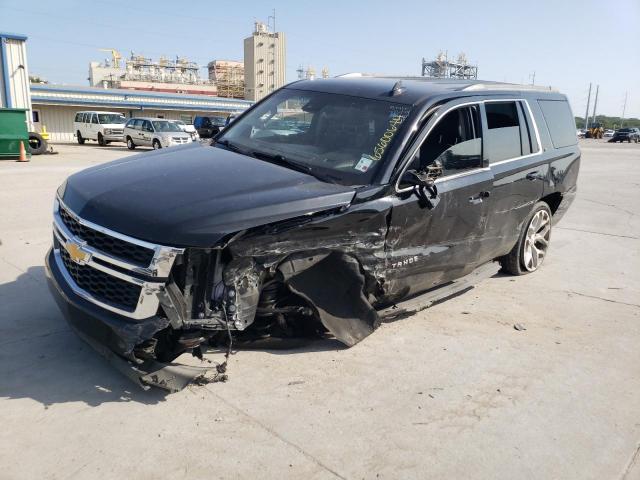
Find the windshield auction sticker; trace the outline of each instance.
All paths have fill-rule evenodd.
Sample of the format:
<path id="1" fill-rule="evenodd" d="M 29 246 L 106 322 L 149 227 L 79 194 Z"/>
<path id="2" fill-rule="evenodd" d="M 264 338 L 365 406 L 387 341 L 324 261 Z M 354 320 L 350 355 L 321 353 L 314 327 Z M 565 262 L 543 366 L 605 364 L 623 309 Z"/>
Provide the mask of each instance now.
<path id="1" fill-rule="evenodd" d="M 365 154 L 366 155 L 362 155 L 359 161 L 355 166 L 354 168 L 359 171 L 365 173 L 369 168 L 373 162 L 374 161 L 370 156 Z"/>

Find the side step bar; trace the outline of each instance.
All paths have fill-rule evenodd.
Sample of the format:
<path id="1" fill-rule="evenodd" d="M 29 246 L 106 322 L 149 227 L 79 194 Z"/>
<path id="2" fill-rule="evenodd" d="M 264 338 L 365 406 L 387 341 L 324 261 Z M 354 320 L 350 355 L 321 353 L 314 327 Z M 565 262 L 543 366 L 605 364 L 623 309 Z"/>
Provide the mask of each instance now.
<path id="1" fill-rule="evenodd" d="M 500 267 L 499 262 L 490 262 L 480 266 L 467 275 L 441 286 L 437 287 L 415 297 L 405 300 L 394 305 L 378 311 L 380 318 L 383 322 L 392 322 L 410 316 L 435 304 L 473 289 L 476 284 L 485 279 L 493 276 L 499 271 Z"/>

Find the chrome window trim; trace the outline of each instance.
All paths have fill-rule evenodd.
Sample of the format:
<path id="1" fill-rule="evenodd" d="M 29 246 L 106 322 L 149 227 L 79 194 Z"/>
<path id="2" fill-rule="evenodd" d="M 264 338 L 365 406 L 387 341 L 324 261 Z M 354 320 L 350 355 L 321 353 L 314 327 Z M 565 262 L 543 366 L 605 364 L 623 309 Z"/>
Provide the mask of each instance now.
<path id="1" fill-rule="evenodd" d="M 454 174 L 436 179 L 435 184 L 469 175 L 489 171 L 494 166 L 531 157 L 542 154 L 542 148 L 538 126 L 528 101 L 523 98 L 497 98 L 493 99 L 476 100 L 469 102 L 456 104 L 446 109 L 433 124 L 426 133 L 424 139 L 428 137 L 433 129 L 447 113 L 453 110 L 467 106 L 499 102 L 523 102 L 526 106 L 535 134 L 535 138 L 539 149 L 534 153 L 490 163 L 488 167 L 481 167 L 457 174 Z M 409 164 L 408 161 L 401 171 L 395 183 L 395 193 L 404 193 L 413 191 L 415 187 L 400 188 L 399 183 L 403 175 L 408 168 Z M 421 143 L 414 146 L 403 158 L 411 157 L 415 154 Z"/>
<path id="2" fill-rule="evenodd" d="M 177 254 L 184 253 L 184 249 L 153 244 L 118 233 L 85 220 L 79 217 L 67 207 L 58 197 L 54 202 L 54 211 L 53 232 L 61 247 L 53 250 L 55 262 L 65 281 L 74 293 L 88 301 L 104 309 L 136 320 L 140 320 L 154 316 L 157 312 L 159 305 L 159 295 L 163 290 Z M 142 288 L 136 307 L 133 311 L 124 309 L 98 299 L 78 285 L 67 270 L 61 257 L 60 248 L 64 248 L 69 241 L 79 244 L 83 251 L 90 255 L 85 265 Z M 132 244 L 142 246 L 155 252 L 149 267 L 142 267 L 105 253 L 89 245 L 84 240 L 77 237 L 66 227 L 59 213 L 59 208 L 64 208 L 66 212 L 82 225 L 104 234 Z M 126 271 L 115 269 L 96 261 L 97 259 Z M 142 279 L 134 275 L 143 275 L 153 279 Z"/>

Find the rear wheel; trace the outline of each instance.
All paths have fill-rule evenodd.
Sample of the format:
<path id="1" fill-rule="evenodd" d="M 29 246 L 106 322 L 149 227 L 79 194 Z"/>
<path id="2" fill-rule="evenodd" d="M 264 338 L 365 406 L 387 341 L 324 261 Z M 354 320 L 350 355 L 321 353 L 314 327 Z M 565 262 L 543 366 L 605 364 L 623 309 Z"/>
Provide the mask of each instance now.
<path id="1" fill-rule="evenodd" d="M 131 138 L 132 137 L 127 137 L 126 140 L 127 147 L 129 150 L 133 150 L 137 147 L 136 146 L 133 142 Z"/>
<path id="2" fill-rule="evenodd" d="M 81 131 L 77 131 L 77 140 L 78 144 L 83 145 L 85 143 L 85 139 L 83 138 L 81 133 L 79 132 Z"/>
<path id="3" fill-rule="evenodd" d="M 160 140 L 154 139 L 152 143 L 153 149 L 158 150 L 156 149 L 161 149 L 162 147 L 159 141 Z"/>
<path id="4" fill-rule="evenodd" d="M 514 275 L 523 275 L 537 270 L 540 266 L 546 257 L 550 241 L 551 227 L 551 212 L 547 203 L 543 202 L 538 202 L 525 222 L 518 241 L 509 254 L 501 258 L 500 261 L 503 270 Z"/>
<path id="5" fill-rule="evenodd" d="M 99 132 L 97 138 L 98 144 L 101 146 L 105 146 L 106 144 L 106 143 L 102 134 L 102 133 Z"/>

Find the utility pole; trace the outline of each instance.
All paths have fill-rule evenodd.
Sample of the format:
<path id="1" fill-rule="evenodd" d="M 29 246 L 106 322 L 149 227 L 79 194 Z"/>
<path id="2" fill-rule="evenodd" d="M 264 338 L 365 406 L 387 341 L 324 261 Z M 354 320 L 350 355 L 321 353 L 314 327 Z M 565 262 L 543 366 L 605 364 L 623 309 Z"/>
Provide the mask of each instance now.
<path id="1" fill-rule="evenodd" d="M 593 110 L 592 122 L 595 126 L 596 122 L 596 110 L 597 106 L 599 89 L 599 85 L 597 85 L 596 93 L 595 98 Z"/>
<path id="2" fill-rule="evenodd" d="M 625 97 L 622 114 L 621 123 L 621 129 L 624 125 L 624 120 L 626 109 L 627 102 L 628 96 L 628 92 L 629 91 L 625 92 Z"/>
<path id="3" fill-rule="evenodd" d="M 589 114 L 590 98 L 591 94 L 592 84 L 590 83 L 589 87 L 587 103 L 585 117 L 585 127 L 584 125 L 585 130 L 588 130 L 589 122 Z"/>
<path id="4" fill-rule="evenodd" d="M 532 75 L 531 74 L 532 79 L 531 81 L 531 85 L 535 85 L 535 80 L 536 72 L 534 71 Z"/>

